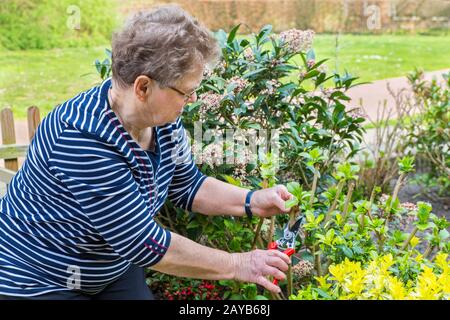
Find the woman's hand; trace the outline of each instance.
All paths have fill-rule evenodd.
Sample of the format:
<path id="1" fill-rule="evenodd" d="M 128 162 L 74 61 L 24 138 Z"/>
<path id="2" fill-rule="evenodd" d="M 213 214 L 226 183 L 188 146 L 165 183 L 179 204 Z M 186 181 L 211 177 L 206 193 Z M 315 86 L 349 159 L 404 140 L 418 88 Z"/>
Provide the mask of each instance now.
<path id="1" fill-rule="evenodd" d="M 285 186 L 281 185 L 277 185 L 277 186 L 270 188 L 255 191 L 251 199 L 250 204 L 252 212 L 256 215 L 263 217 L 269 217 L 277 214 L 290 212 L 290 209 L 285 209 L 285 201 L 286 201 L 292 198 L 292 194 L 290 194 Z"/>
<path id="2" fill-rule="evenodd" d="M 233 253 L 232 256 L 234 268 L 234 279 L 238 281 L 249 282 L 255 283 L 262 286 L 268 290 L 275 293 L 278 293 L 282 290 L 265 277 L 272 276 L 279 280 L 284 280 L 286 277 L 285 273 L 288 269 L 288 265 L 290 262 L 290 258 L 285 254 L 277 250 L 261 250 L 257 249 L 252 251 L 244 253 Z"/>

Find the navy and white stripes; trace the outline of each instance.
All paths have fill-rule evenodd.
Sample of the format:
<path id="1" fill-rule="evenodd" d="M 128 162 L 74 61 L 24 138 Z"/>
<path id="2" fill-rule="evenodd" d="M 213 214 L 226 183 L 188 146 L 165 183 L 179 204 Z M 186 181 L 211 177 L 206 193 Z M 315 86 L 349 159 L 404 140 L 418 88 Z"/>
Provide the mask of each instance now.
<path id="1" fill-rule="evenodd" d="M 144 267 L 156 264 L 164 255 L 170 244 L 171 233 L 158 225 L 153 219 L 168 197 L 175 205 L 190 211 L 195 194 L 206 177 L 199 172 L 192 159 L 189 143 L 184 129 L 180 121 L 155 128 L 158 152 L 154 153 L 142 149 L 123 128 L 108 103 L 107 92 L 111 85 L 109 78 L 99 86 L 82 93 L 54 109 L 41 123 L 29 148 L 25 162 L 8 187 L 7 193 L 0 201 L 0 294 L 20 296 L 33 296 L 53 291 L 73 289 L 69 284 L 74 270 L 79 270 L 79 290 L 88 293 L 97 293 L 125 272 L 131 263 Z"/>

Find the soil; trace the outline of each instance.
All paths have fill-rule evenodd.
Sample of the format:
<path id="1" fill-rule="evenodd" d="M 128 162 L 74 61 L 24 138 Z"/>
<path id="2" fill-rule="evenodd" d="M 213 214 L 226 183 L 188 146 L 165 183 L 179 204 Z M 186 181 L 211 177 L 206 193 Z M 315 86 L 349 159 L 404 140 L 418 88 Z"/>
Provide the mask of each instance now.
<path id="1" fill-rule="evenodd" d="M 433 209 L 432 212 L 438 216 L 445 216 L 450 221 L 450 195 L 447 191 L 447 195 L 439 195 L 439 191 L 437 187 L 430 188 L 413 182 L 409 179 L 407 183 L 400 191 L 398 197 L 401 203 L 407 202 L 416 203 L 419 201 L 427 202 L 431 204 Z M 390 183 L 394 186 L 395 180 Z"/>

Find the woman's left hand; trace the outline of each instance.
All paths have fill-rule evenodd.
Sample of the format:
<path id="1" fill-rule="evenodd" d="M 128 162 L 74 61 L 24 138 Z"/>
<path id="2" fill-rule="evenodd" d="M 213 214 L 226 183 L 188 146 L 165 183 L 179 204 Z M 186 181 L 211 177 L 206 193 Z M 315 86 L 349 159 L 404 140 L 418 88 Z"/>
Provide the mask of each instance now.
<path id="1" fill-rule="evenodd" d="M 253 214 L 262 217 L 269 217 L 277 214 L 286 213 L 291 210 L 285 208 L 285 202 L 294 196 L 288 192 L 287 188 L 283 185 L 278 185 L 271 188 L 263 189 L 255 191 L 251 198 L 250 205 Z"/>

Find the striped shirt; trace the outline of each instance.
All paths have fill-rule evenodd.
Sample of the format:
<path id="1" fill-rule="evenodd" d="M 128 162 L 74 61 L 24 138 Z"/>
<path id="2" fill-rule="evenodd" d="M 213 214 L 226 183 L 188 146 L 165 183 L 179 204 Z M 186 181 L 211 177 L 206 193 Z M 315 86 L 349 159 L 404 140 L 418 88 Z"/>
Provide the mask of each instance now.
<path id="1" fill-rule="evenodd" d="M 6 194 L 0 201 L 0 294 L 16 296 L 33 296 L 60 290 L 76 289 L 89 294 L 97 293 L 122 275 L 133 264 L 143 267 L 153 266 L 163 257 L 170 244 L 171 234 L 153 219 L 168 197 L 176 206 L 190 211 L 193 199 L 205 177 L 198 169 L 194 163 L 186 133 L 179 118 L 176 122 L 154 128 L 156 145 L 155 152 L 142 149 L 125 130 L 109 105 L 107 95 L 112 79 L 108 79 L 100 85 L 82 93 L 58 106 L 43 119 L 29 147 L 26 160 L 9 185 Z"/>

